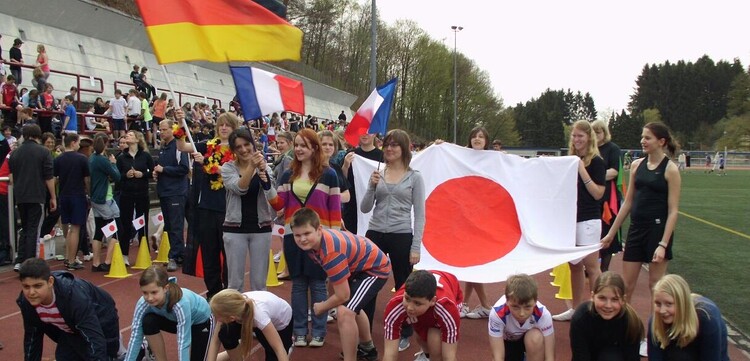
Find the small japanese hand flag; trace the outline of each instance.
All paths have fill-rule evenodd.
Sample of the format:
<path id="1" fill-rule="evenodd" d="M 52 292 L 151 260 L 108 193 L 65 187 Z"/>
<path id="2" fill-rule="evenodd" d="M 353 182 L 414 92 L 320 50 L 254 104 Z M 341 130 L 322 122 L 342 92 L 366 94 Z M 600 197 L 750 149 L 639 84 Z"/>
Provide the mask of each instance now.
<path id="1" fill-rule="evenodd" d="M 278 236 L 283 237 L 285 232 L 284 226 L 274 224 L 272 228 L 272 236 Z"/>
<path id="2" fill-rule="evenodd" d="M 134 230 L 139 230 L 145 226 L 145 215 L 140 215 L 142 216 L 138 217 L 132 221 L 133 227 L 136 229 Z"/>
<path id="3" fill-rule="evenodd" d="M 103 233 L 106 238 L 110 238 L 112 235 L 116 233 L 118 229 L 116 223 L 117 222 L 113 220 L 113 221 L 107 224 L 103 227 L 101 229 Z"/>
<path id="4" fill-rule="evenodd" d="M 152 221 L 155 225 L 159 225 L 163 223 L 164 222 L 164 218 L 162 212 L 160 212 L 151 217 L 152 219 Z"/>

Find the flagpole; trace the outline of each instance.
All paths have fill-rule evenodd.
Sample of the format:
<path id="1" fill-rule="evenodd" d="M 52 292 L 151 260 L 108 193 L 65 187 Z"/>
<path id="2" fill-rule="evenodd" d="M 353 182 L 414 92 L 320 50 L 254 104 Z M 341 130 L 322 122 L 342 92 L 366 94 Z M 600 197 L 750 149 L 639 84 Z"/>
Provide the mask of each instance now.
<path id="1" fill-rule="evenodd" d="M 173 89 L 172 83 L 165 66 L 162 63 L 161 67 L 163 71 L 173 100 L 177 103 L 177 98 Z M 194 142 L 189 128 L 186 121 L 184 116 L 182 120 L 182 125 L 185 131 L 187 137 L 194 151 L 198 152 Z M 180 105 L 182 104 L 177 104 Z"/>

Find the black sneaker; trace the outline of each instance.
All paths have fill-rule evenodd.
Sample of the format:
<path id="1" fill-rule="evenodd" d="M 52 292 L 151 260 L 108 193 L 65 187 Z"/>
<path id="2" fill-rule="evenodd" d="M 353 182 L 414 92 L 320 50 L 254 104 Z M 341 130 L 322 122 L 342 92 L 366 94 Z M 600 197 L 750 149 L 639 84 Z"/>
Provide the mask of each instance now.
<path id="1" fill-rule="evenodd" d="M 369 361 L 374 361 L 378 360 L 378 353 L 376 348 L 374 347 L 370 350 L 365 350 L 358 346 L 358 348 L 357 355 L 358 359 Z"/>
<path id="2" fill-rule="evenodd" d="M 75 262 L 67 262 L 66 261 L 65 266 L 68 271 L 73 271 L 83 269 L 84 267 L 83 265 L 78 263 L 74 261 Z"/>
<path id="3" fill-rule="evenodd" d="M 368 351 L 363 349 L 362 347 L 358 345 L 357 350 L 357 354 L 356 356 L 358 360 L 375 361 L 378 359 L 378 353 L 375 347 Z M 339 355 L 339 359 L 344 359 L 343 353 L 342 351 Z"/>
<path id="4" fill-rule="evenodd" d="M 110 268 L 110 266 L 106 264 L 102 263 L 101 264 L 97 266 L 93 266 L 92 264 L 92 272 L 109 272 Z"/>

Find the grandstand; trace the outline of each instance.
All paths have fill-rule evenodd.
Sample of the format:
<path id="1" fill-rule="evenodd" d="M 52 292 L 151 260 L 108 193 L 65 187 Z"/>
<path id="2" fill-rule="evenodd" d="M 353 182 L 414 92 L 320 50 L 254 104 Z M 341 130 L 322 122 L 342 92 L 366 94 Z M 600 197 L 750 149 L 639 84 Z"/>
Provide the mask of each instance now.
<path id="1" fill-rule="evenodd" d="M 78 112 L 85 112 L 84 104 L 93 102 L 96 97 L 111 99 L 117 87 L 126 91 L 133 86 L 128 75 L 135 64 L 150 68 L 149 79 L 159 93 L 168 89 L 166 75 L 157 63 L 141 21 L 136 17 L 91 1 L 83 0 L 60 0 L 56 1 L 32 0 L 21 2 L 0 0 L 0 30 L 3 58 L 8 61 L 8 51 L 17 37 L 25 43 L 21 47 L 24 61 L 22 82 L 17 86 L 31 89 L 33 65 L 37 55 L 36 46 L 43 43 L 49 57 L 51 72 L 48 82 L 55 86 L 54 97 L 61 99 L 72 85 L 78 88 Z M 166 69 L 176 92 L 176 104 L 202 102 L 210 105 L 215 104 L 227 109 L 236 92 L 226 64 L 201 62 L 169 64 Z M 253 66 L 302 81 L 305 87 L 306 99 L 306 113 L 321 119 L 336 119 L 342 110 L 351 118 L 350 106 L 356 100 L 356 96 L 265 63 L 247 63 Z"/>

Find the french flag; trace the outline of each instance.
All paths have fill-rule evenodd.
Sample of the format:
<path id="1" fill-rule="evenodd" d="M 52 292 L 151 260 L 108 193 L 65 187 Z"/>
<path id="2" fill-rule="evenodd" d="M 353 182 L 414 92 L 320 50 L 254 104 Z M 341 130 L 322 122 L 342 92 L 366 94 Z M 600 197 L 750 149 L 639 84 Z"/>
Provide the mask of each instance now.
<path id="1" fill-rule="evenodd" d="M 244 118 L 248 120 L 260 118 L 264 115 L 284 111 L 289 111 L 305 115 L 305 106 L 304 91 L 302 82 L 259 69 L 245 66 L 229 66 L 232 74 Z"/>
<path id="2" fill-rule="evenodd" d="M 378 87 L 373 91 L 360 107 L 346 128 L 345 134 L 345 138 L 351 145 L 356 147 L 358 145 L 360 136 L 366 134 L 383 134 L 386 132 L 396 86 L 398 79 L 394 78 L 384 84 Z"/>

